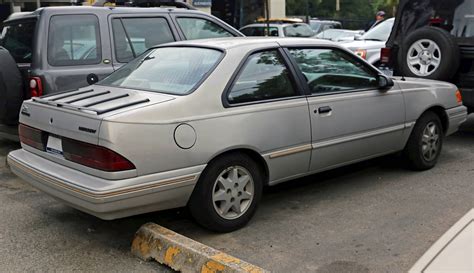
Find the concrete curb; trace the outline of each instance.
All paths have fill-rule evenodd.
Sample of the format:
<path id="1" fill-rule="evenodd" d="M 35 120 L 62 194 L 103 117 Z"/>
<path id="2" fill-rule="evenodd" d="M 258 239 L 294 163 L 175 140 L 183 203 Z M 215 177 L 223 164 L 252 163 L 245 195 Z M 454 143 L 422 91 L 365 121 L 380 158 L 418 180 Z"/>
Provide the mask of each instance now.
<path id="1" fill-rule="evenodd" d="M 190 272 L 213 273 L 226 273 L 237 272 L 260 273 L 267 273 L 268 271 L 231 256 L 207 246 L 153 223 L 147 223 L 140 227 L 133 240 L 131 250 L 133 254 L 146 261 L 155 260 L 176 270 L 185 273 Z"/>

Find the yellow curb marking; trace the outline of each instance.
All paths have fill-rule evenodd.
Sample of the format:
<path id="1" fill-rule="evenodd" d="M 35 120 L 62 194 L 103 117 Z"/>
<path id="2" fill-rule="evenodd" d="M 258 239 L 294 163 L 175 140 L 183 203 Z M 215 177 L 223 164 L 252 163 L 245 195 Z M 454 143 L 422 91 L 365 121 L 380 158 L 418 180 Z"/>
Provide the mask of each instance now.
<path id="1" fill-rule="evenodd" d="M 145 242 L 144 238 L 141 236 L 137 236 L 135 240 L 133 240 L 132 245 L 133 248 L 139 250 L 142 256 L 146 257 L 147 256 L 150 254 L 150 248 L 149 244 Z"/>
<path id="2" fill-rule="evenodd" d="M 217 262 L 225 263 L 229 263 L 240 264 L 241 262 L 241 260 L 234 257 L 228 255 L 224 253 L 220 253 L 210 257 L 213 259 L 219 261 Z"/>
<path id="3" fill-rule="evenodd" d="M 173 259 L 179 252 L 180 254 L 180 249 L 176 247 L 169 247 L 166 252 L 165 254 L 165 258 L 164 259 L 165 263 L 169 265 L 173 265 Z"/>
<path id="4" fill-rule="evenodd" d="M 208 261 L 207 263 L 202 266 L 201 273 L 217 273 L 222 272 L 225 268 L 225 266 L 215 261 Z"/>

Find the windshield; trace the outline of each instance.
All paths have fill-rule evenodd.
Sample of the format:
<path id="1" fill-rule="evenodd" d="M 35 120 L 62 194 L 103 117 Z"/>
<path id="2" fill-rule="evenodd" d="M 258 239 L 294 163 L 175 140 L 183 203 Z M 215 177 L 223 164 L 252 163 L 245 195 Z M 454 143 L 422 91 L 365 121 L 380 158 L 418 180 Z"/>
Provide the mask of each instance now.
<path id="1" fill-rule="evenodd" d="M 310 24 L 310 26 L 314 32 L 317 32 L 315 33 L 319 32 L 321 26 L 321 22 L 315 21 L 311 21 Z"/>
<path id="2" fill-rule="evenodd" d="M 358 39 L 359 40 L 368 40 L 383 41 L 387 41 L 389 37 L 394 23 L 394 19 L 389 19 L 379 24 L 367 32 Z"/>
<path id="3" fill-rule="evenodd" d="M 99 85 L 128 88 L 142 90 L 179 95 L 184 95 L 190 93 L 202 79 L 206 77 L 220 60 L 222 52 L 213 49 L 189 47 L 166 47 L 153 49 L 127 64 L 99 83 Z"/>
<path id="4" fill-rule="evenodd" d="M 314 33 L 309 25 L 305 24 L 292 24 L 294 25 L 290 25 L 283 28 L 285 36 L 286 37 L 310 37 L 314 35 Z"/>
<path id="5" fill-rule="evenodd" d="M 354 33 L 350 32 L 341 31 L 341 30 L 332 29 L 328 29 L 316 35 L 317 38 L 328 39 L 333 39 L 345 37 L 349 37 L 354 36 Z"/>
<path id="6" fill-rule="evenodd" d="M 35 31 L 36 21 L 19 21 L 5 25 L 2 31 L 1 36 L 1 45 L 8 50 L 17 63 L 31 63 L 32 53 L 33 38 Z"/>

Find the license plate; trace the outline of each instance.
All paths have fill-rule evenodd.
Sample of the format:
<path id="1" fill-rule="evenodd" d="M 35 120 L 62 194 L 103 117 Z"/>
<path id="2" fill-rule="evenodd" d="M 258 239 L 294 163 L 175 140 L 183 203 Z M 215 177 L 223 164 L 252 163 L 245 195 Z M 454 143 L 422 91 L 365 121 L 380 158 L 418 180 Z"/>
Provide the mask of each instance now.
<path id="1" fill-rule="evenodd" d="M 46 149 L 46 151 L 50 153 L 59 155 L 63 155 L 62 142 L 61 138 L 51 135 L 49 135 L 48 138 Z"/>

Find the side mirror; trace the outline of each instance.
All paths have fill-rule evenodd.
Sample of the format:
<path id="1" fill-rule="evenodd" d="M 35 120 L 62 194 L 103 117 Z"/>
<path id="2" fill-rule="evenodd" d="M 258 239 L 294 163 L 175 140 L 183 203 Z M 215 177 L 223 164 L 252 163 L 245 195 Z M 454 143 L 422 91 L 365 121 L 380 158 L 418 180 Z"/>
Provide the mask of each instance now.
<path id="1" fill-rule="evenodd" d="M 358 34 L 354 35 L 354 40 L 359 40 L 362 36 L 362 34 Z"/>
<path id="2" fill-rule="evenodd" d="M 380 73 L 377 77 L 378 89 L 383 90 L 389 89 L 390 88 L 394 86 L 394 82 L 392 79 L 385 75 L 381 74 Z"/>

